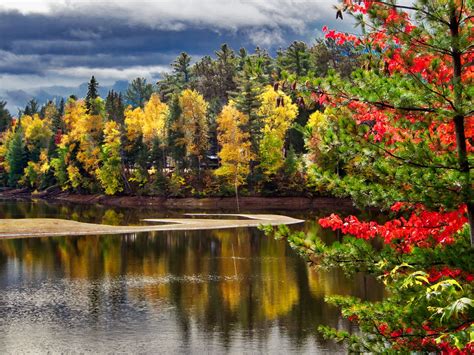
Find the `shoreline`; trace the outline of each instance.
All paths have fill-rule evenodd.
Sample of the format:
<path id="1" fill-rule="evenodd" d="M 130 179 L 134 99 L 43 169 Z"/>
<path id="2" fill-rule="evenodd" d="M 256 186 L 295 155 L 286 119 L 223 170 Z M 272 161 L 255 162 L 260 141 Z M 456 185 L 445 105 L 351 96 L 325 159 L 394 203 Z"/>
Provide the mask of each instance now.
<path id="1" fill-rule="evenodd" d="M 88 205 L 93 204 L 118 207 L 148 207 L 172 210 L 187 210 L 191 209 L 200 210 L 236 210 L 236 201 L 235 197 L 209 197 L 201 198 L 193 197 L 171 198 L 152 196 L 108 196 L 100 194 L 89 194 L 85 195 L 67 192 L 61 192 L 52 189 L 34 193 L 27 189 L 7 189 L 0 192 L 0 200 L 11 201 L 30 201 L 39 199 L 49 202 L 63 202 Z M 241 210 L 252 211 L 275 210 L 288 210 L 293 211 L 327 209 L 341 209 L 354 210 L 355 208 L 351 200 L 331 197 L 289 197 L 285 196 L 277 197 L 245 197 L 239 197 L 239 205 Z"/>

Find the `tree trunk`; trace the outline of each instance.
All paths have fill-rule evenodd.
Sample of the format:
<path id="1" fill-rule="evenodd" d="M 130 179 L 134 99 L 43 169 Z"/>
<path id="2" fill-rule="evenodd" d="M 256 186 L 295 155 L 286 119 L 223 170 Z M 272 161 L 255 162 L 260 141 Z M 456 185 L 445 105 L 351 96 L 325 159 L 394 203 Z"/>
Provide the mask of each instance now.
<path id="1" fill-rule="evenodd" d="M 454 118 L 456 141 L 459 169 L 463 173 L 464 177 L 462 188 L 462 194 L 467 207 L 468 217 L 470 228 L 470 233 L 471 247 L 474 248 L 474 205 L 472 201 L 472 191 L 469 162 L 468 160 L 464 121 L 465 117 L 462 107 L 462 83 L 461 78 L 462 70 L 461 53 L 459 47 L 459 20 L 454 7 L 451 11 L 450 22 L 450 28 L 452 39 L 452 45 L 453 77 L 454 99 L 456 114 Z"/>

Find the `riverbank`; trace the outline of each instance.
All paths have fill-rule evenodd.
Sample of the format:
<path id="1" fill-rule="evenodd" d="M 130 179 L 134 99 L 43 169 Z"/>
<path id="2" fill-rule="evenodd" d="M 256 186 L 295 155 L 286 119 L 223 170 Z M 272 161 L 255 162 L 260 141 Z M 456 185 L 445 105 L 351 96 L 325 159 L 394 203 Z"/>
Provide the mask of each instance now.
<path id="1" fill-rule="evenodd" d="M 7 189 L 0 192 L 0 199 L 7 200 L 28 200 L 39 199 L 47 201 L 52 201 L 73 203 L 80 204 L 96 204 L 108 206 L 123 207 L 149 207 L 161 209 L 198 210 L 236 210 L 236 201 L 235 197 L 180 198 L 170 198 L 150 196 L 108 196 L 99 194 L 93 195 L 85 195 L 59 191 L 56 189 L 50 189 L 40 192 L 33 192 L 27 189 Z M 354 209 L 351 199 L 342 199 L 327 197 L 239 197 L 239 205 L 241 210 L 246 211 L 292 210 L 331 209 Z"/>

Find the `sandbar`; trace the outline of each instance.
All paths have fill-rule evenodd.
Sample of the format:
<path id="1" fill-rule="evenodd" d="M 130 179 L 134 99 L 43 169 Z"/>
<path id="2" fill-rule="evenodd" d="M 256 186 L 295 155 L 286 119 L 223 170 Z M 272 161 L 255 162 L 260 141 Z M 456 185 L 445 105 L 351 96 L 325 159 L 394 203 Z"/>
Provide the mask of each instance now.
<path id="1" fill-rule="evenodd" d="M 188 214 L 191 218 L 169 218 L 143 219 L 151 225 L 129 226 L 116 226 L 100 224 L 86 223 L 63 219 L 45 218 L 5 219 L 0 219 L 0 239 L 32 237 L 69 236 L 92 235 L 127 234 L 145 232 L 162 231 L 206 230 L 249 227 L 257 227 L 260 225 L 285 225 L 298 224 L 305 221 L 282 215 L 270 214 Z M 197 218 L 195 217 L 210 217 L 215 216 L 220 218 Z M 233 217 L 234 219 L 225 219 L 226 216 Z M 237 216 L 245 219 L 235 219 Z"/>

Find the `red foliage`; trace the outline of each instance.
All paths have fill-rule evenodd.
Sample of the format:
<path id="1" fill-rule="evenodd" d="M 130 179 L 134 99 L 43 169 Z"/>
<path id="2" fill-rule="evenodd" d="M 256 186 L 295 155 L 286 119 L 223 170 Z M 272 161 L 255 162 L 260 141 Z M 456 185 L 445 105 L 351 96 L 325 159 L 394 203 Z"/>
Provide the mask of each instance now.
<path id="1" fill-rule="evenodd" d="M 446 266 L 440 269 L 434 268 L 428 271 L 429 275 L 428 279 L 431 284 L 438 281 L 444 277 L 456 279 L 456 278 L 465 280 L 467 282 L 472 282 L 474 279 L 474 275 L 460 269 L 454 268 L 450 268 Z"/>
<path id="2" fill-rule="evenodd" d="M 391 220 L 381 225 L 373 221 L 366 222 L 360 221 L 354 216 L 349 216 L 343 220 L 338 216 L 334 214 L 328 217 L 319 220 L 320 225 L 325 228 L 330 228 L 334 230 L 340 229 L 344 234 L 349 234 L 361 239 L 369 240 L 378 237 L 382 238 L 386 244 L 389 244 L 401 252 L 410 252 L 415 246 L 425 248 L 434 247 L 438 245 L 444 245 L 453 243 L 455 233 L 461 230 L 467 221 L 466 212 L 466 206 L 461 206 L 458 210 L 447 212 L 436 212 L 428 211 L 418 205 L 415 210 L 407 220 L 403 217 Z M 401 204 L 395 204 L 394 208 L 399 209 Z"/>
<path id="3" fill-rule="evenodd" d="M 60 129 L 58 129 L 54 137 L 54 141 L 56 145 L 59 145 L 61 142 L 62 134 L 62 130 Z"/>

